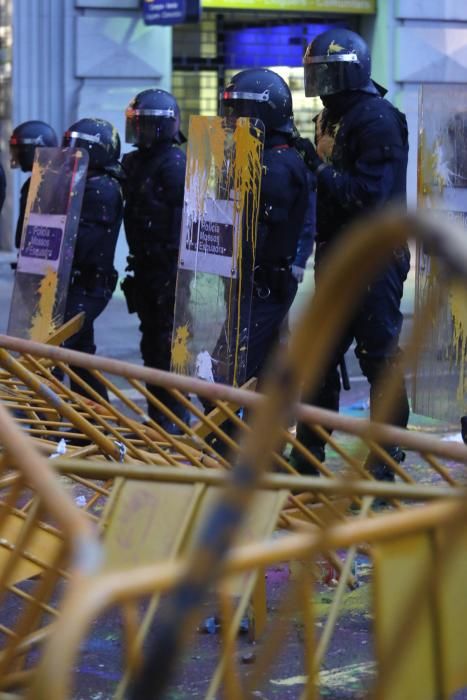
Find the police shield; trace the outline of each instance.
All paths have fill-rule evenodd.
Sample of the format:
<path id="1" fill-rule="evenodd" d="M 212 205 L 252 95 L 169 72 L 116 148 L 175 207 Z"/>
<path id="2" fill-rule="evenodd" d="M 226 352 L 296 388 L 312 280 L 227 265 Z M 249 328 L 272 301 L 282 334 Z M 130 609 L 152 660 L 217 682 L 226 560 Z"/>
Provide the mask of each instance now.
<path id="1" fill-rule="evenodd" d="M 36 150 L 23 224 L 17 267 L 8 323 L 8 334 L 44 342 L 63 322 L 75 244 L 77 234 L 88 163 L 87 151 L 73 148 L 41 148 Z"/>
<path id="2" fill-rule="evenodd" d="M 219 381 L 238 386 L 245 380 L 252 293 L 264 136 L 264 125 L 259 120 L 192 116 L 190 120 L 184 205 L 178 269 L 171 365 L 173 371 L 199 377 L 208 381 Z"/>
<path id="3" fill-rule="evenodd" d="M 438 261 L 431 251 L 420 247 L 417 253 L 416 280 L 416 313 L 420 312 L 427 295 L 434 291 L 443 295 L 440 315 L 432 325 L 419 360 L 413 394 L 413 407 L 418 412 L 438 419 L 458 421 L 460 415 L 467 412 L 467 306 L 465 300 L 465 288 L 453 281 L 445 291 L 445 282 L 440 282 Z M 419 117 L 418 200 L 419 207 L 431 209 L 462 227 L 467 238 L 467 88 L 459 85 L 426 85 L 421 88 Z"/>

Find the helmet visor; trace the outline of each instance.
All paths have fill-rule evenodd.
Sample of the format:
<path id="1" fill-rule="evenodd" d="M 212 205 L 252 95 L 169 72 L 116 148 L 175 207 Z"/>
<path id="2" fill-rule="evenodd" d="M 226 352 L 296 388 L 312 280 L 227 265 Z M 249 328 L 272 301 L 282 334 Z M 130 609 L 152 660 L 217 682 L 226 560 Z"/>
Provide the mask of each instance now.
<path id="1" fill-rule="evenodd" d="M 262 108 L 264 104 L 268 103 L 269 99 L 269 89 L 259 93 L 235 90 L 228 88 L 221 93 L 220 106 L 220 116 L 236 118 L 244 117 L 257 118 L 262 118 Z"/>
<path id="2" fill-rule="evenodd" d="M 34 157 L 35 148 L 42 143 L 36 138 L 19 138 L 14 135 L 12 135 L 9 142 L 10 158 L 10 165 L 11 169 L 22 168 L 32 169 L 32 165 Z"/>
<path id="3" fill-rule="evenodd" d="M 101 144 L 100 136 L 96 135 L 88 134 L 82 132 L 74 131 L 65 131 L 63 138 L 63 147 L 74 147 L 78 148 L 87 145 Z"/>
<path id="4" fill-rule="evenodd" d="M 177 123 L 177 116 L 174 109 L 134 109 L 130 107 L 126 111 L 125 141 L 131 144 L 145 147 L 149 147 L 156 141 L 170 140 L 178 130 Z"/>
<path id="5" fill-rule="evenodd" d="M 352 79 L 352 66 L 359 63 L 358 57 L 356 53 L 347 53 L 347 54 L 316 56 L 305 55 L 304 60 L 304 77 L 305 93 L 306 97 L 324 96 L 337 93 L 354 88 L 354 82 Z"/>

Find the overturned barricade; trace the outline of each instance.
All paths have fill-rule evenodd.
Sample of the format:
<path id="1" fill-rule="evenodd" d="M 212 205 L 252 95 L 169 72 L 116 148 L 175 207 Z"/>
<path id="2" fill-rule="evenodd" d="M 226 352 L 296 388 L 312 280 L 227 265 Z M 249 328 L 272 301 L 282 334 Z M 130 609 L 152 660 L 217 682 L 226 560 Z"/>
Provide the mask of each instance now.
<path id="1" fill-rule="evenodd" d="M 404 697 L 423 698 L 448 696 L 467 684 L 463 645 L 467 611 L 463 596 L 467 574 L 463 554 L 466 538 L 466 497 L 448 503 L 426 506 L 409 511 L 356 519 L 352 522 L 331 525 L 326 529 L 286 536 L 274 541 L 249 543 L 230 551 L 219 571 L 219 580 L 214 595 L 222 623 L 222 646 L 211 676 L 197 688 L 204 688 L 205 697 L 215 697 L 221 683 L 224 697 L 233 698 L 254 696 L 272 690 L 273 666 L 284 652 L 287 628 L 298 614 L 303 633 L 303 660 L 297 685 L 300 699 L 317 697 L 319 682 L 318 671 L 332 633 L 353 550 L 362 542 L 370 546 L 373 563 L 373 599 L 375 662 L 367 680 L 368 698 L 376 677 L 376 697 L 388 699 Z M 126 650 L 123 665 L 128 677 L 137 675 L 141 667 L 140 616 L 147 600 L 169 592 L 183 581 L 187 565 L 186 559 L 104 573 L 91 580 L 69 597 L 62 615 L 48 644 L 42 665 L 29 697 L 62 700 L 71 697 L 71 683 L 79 647 L 88 633 L 92 622 L 117 605 L 123 618 L 122 643 Z M 300 574 L 289 584 L 276 614 L 272 614 L 264 644 L 259 647 L 253 669 L 242 667 L 236 654 L 240 604 L 239 578 L 244 587 L 251 576 L 285 561 L 300 561 Z M 334 594 L 334 601 L 321 635 L 317 639 L 313 598 L 313 588 L 316 557 L 330 548 L 347 550 L 346 570 Z M 161 689 L 166 687 L 165 668 L 153 663 L 150 682 L 138 686 L 138 692 L 130 696 L 141 699 L 164 697 Z M 178 633 L 190 639 L 193 629 L 190 625 Z M 113 697 L 122 697 L 124 687 L 120 685 Z M 163 625 L 168 615 L 155 621 Z M 162 599 L 162 610 L 168 604 Z"/>
<path id="2" fill-rule="evenodd" d="M 176 667 L 177 653 L 185 647 L 206 596 L 219 588 L 229 551 L 238 541 L 265 540 L 276 526 L 305 528 L 301 553 L 263 542 L 255 551 L 258 558 L 250 567 L 251 580 L 236 583 L 233 608 L 230 593 L 223 594 L 218 605 L 232 625 L 224 625 L 226 650 L 207 694 L 212 698 L 221 680 L 231 698 L 243 695 L 230 661 L 235 629 L 265 565 L 272 561 L 307 558 L 306 552 L 323 552 L 341 574 L 338 599 L 352 581 L 352 549 L 345 564 L 335 550 L 355 546 L 368 552 L 376 531 L 383 540 L 415 532 L 422 521 L 429 531 L 453 518 L 463 523 L 463 508 L 446 504 L 407 510 L 404 505 L 433 498 L 456 498 L 463 504 L 459 490 L 465 481 L 466 447 L 409 431 L 401 431 L 383 424 L 390 406 L 379 407 L 380 423 L 354 420 L 294 403 L 302 384 L 314 385 L 354 293 L 362 290 L 366 278 L 394 245 L 423 224 L 413 217 L 378 220 L 378 252 L 363 259 L 367 268 L 352 277 L 352 258 L 342 254 L 291 342 L 289 354 L 277 357 L 265 386 L 265 396 L 242 390 L 52 348 L 16 339 L 0 339 L 5 401 L 15 411 L 16 419 L 43 452 L 56 455 L 61 440 L 68 437 L 67 458 L 52 462 L 63 473 L 62 484 L 84 500 L 86 511 L 101 524 L 110 568 L 130 563 L 132 576 L 140 565 L 180 556 L 180 563 L 161 564 L 162 585 L 147 568 L 148 579 L 135 591 L 121 572 L 107 574 L 82 586 L 82 598 L 73 598 L 89 605 L 93 615 L 118 598 L 109 592 L 118 577 L 122 599 L 136 601 L 140 593 L 154 598 L 141 616 L 134 603 L 125 608 L 129 646 L 129 673 L 136 670 L 139 648 L 158 605 L 157 594 L 170 588 L 169 596 L 159 607 L 151 637 L 151 652 L 135 685 L 134 697 L 161 697 Z M 178 424 L 182 435 L 172 435 L 147 419 L 144 404 L 153 395 L 142 382 L 164 386 L 198 419 Z M 53 374 L 52 367 L 70 376 L 73 364 L 87 368 L 104 384 L 114 400 L 100 400 L 86 389 L 88 398 L 71 393 Z M 286 428 L 293 415 L 324 435 L 334 452 L 327 464 L 316 461 Z M 405 464 L 391 463 L 384 446 L 396 443 L 417 453 L 439 484 L 420 484 Z M 405 484 L 375 483 L 365 467 L 369 452 L 382 455 Z M 316 653 L 306 641 L 306 697 L 313 697 L 316 670 L 337 615 L 333 610 L 324 640 Z M 46 665 L 29 697 L 67 697 L 63 674 L 50 678 Z M 433 564 L 430 536 L 401 552 L 426 581 L 425 563 Z M 297 476 L 286 460 L 289 446 L 297 447 L 322 476 L 316 479 Z M 310 631 L 309 600 L 314 571 L 305 565 L 297 576 L 303 585 L 292 594 L 292 600 L 305 600 L 306 629 Z M 448 235 L 443 242 L 453 270 L 466 270 L 464 248 Z M 72 657 L 90 619 L 82 616 L 83 626 L 62 623 L 72 637 L 69 646 L 63 636 L 61 648 Z M 384 586 L 375 598 L 389 603 L 375 614 L 383 626 L 393 619 L 396 602 Z M 404 512 L 371 517 L 368 496 L 382 498 Z M 392 658 L 389 651 L 403 632 L 390 626 L 388 647 L 381 643 L 382 659 Z M 375 224 L 370 222 L 355 245 L 359 254 L 366 249 Z M 417 324 L 409 360 L 415 358 L 424 320 Z M 337 295 L 336 286 L 343 277 L 352 286 L 347 297 Z M 204 397 L 213 410 L 206 414 L 194 397 Z M 339 434 L 353 435 L 355 442 L 342 448 Z M 426 226 L 423 231 L 439 244 L 437 229 Z M 260 559 L 261 547 L 275 552 L 271 559 Z M 340 528 L 352 533 L 335 540 L 331 534 Z M 376 573 L 375 586 L 394 578 Z M 263 478 L 263 473 L 276 468 L 291 473 L 271 475 Z M 397 547 L 390 568 L 404 558 Z M 449 683 L 464 682 L 461 675 L 447 675 Z M 434 638 L 439 641 L 438 616 L 432 626 Z M 438 673 L 432 683 L 436 693 L 443 677 Z M 350 523 L 357 509 L 364 524 Z M 321 329 L 310 344 L 310 329 Z M 456 554 L 456 537 L 449 537 Z M 125 675 L 120 694 L 131 676 Z M 50 681 L 62 682 L 52 691 Z M 43 662 L 54 658 L 50 649 Z M 436 300 L 430 300 L 430 315 Z M 17 359 L 9 351 L 22 353 Z M 402 685 L 410 681 L 402 674 Z"/>
<path id="3" fill-rule="evenodd" d="M 32 442 L 22 434 L 4 407 L 0 405 L 0 441 L 2 445 L 2 457 L 0 463 L 0 587 L 1 605 L 0 632 L 1 644 L 0 661 L 2 688 L 27 685 L 32 672 L 32 660 L 38 645 L 43 639 L 50 625 L 56 618 L 58 605 L 63 593 L 63 582 L 67 581 L 68 589 L 83 576 L 88 575 L 99 565 L 100 548 L 89 520 L 76 506 L 60 485 L 47 460 L 36 451 Z"/>

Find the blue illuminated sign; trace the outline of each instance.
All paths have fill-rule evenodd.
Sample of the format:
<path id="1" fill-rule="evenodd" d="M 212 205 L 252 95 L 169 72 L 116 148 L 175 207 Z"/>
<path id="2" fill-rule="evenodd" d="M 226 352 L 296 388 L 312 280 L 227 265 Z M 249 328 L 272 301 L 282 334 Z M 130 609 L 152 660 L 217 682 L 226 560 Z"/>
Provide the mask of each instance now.
<path id="1" fill-rule="evenodd" d="M 284 24 L 268 26 L 245 27 L 238 29 L 227 28 L 224 32 L 224 63 L 227 68 L 263 67 L 284 66 L 295 67 L 302 66 L 303 56 L 307 45 L 320 33 L 337 26 L 346 26 L 345 22 L 327 23 L 301 23 L 294 24 Z"/>
<path id="2" fill-rule="evenodd" d="M 199 21 L 200 15 L 200 0 L 143 0 L 143 19 L 146 25 L 171 25 Z"/>

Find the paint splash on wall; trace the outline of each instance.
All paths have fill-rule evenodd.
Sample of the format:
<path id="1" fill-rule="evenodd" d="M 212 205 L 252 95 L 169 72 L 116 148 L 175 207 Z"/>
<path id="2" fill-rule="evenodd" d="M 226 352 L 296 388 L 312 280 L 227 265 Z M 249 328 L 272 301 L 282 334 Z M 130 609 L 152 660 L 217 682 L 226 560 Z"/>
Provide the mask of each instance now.
<path id="1" fill-rule="evenodd" d="M 457 391 L 457 399 L 463 412 L 467 407 L 467 377 L 466 373 L 467 353 L 467 294 L 465 285 L 460 282 L 454 282 L 450 285 L 449 296 L 449 303 L 453 321 L 453 339 L 456 364 L 459 368 L 459 379 Z"/>
<path id="2" fill-rule="evenodd" d="M 465 288 L 459 283 L 452 283 L 447 290 L 447 295 L 437 318 L 433 320 L 431 334 L 419 365 L 414 406 L 416 411 L 444 420 L 457 420 L 458 413 L 466 410 L 466 395 L 467 309 Z M 453 132 L 452 125 L 456 110 L 450 112 L 445 103 L 446 94 L 442 100 L 434 88 L 424 87 L 421 102 L 418 160 L 418 207 L 440 211 L 464 225 L 465 207 L 460 206 L 458 183 L 461 173 L 457 172 L 464 161 L 455 157 L 458 149 L 462 150 L 462 140 Z M 445 283 L 441 280 L 436 257 L 420 249 L 418 255 L 417 280 L 417 308 L 421 310 L 424 302 L 433 291 L 445 289 Z M 456 392 L 452 391 L 452 384 L 441 379 L 443 374 L 450 375 L 457 384 Z"/>
<path id="3" fill-rule="evenodd" d="M 422 128 L 419 135 L 418 168 L 418 186 L 419 204 L 423 204 L 426 206 L 429 202 L 423 202 L 423 198 L 429 198 L 429 201 L 434 196 L 441 196 L 445 187 L 449 186 L 452 174 L 449 169 L 442 142 L 440 138 L 434 139 L 433 143 L 428 143 L 426 133 Z"/>
<path id="4" fill-rule="evenodd" d="M 49 268 L 39 284 L 38 292 L 39 296 L 37 307 L 32 317 L 29 335 L 30 339 L 40 342 L 46 342 L 48 338 L 56 328 L 56 323 L 53 317 L 53 313 L 56 297 L 58 278 L 57 273 L 54 269 Z"/>
<path id="5" fill-rule="evenodd" d="M 188 348 L 188 342 L 190 335 L 188 324 L 176 328 L 175 335 L 172 345 L 172 366 L 174 371 L 183 374 L 188 374 L 188 366 L 191 359 L 191 354 Z"/>

